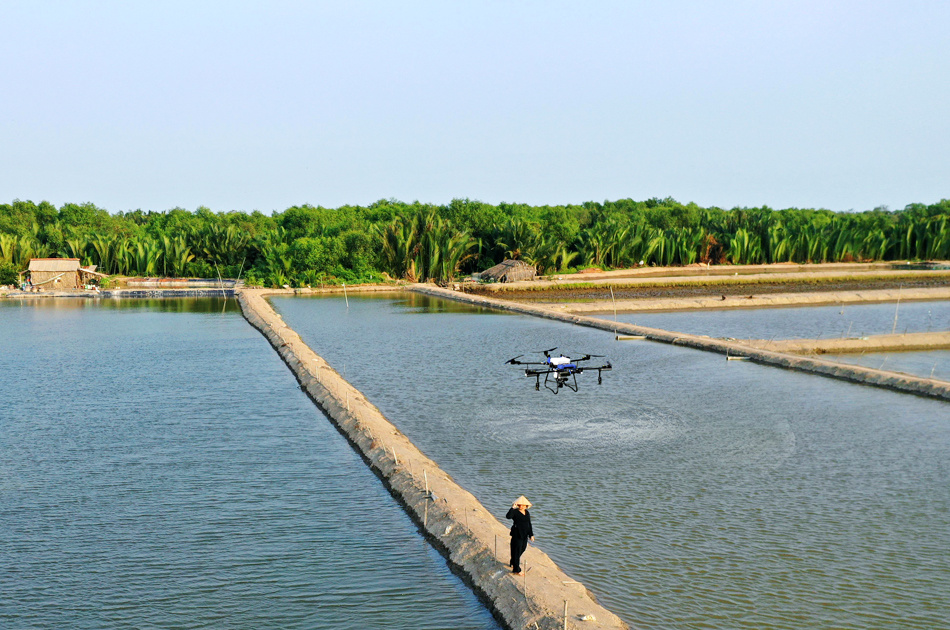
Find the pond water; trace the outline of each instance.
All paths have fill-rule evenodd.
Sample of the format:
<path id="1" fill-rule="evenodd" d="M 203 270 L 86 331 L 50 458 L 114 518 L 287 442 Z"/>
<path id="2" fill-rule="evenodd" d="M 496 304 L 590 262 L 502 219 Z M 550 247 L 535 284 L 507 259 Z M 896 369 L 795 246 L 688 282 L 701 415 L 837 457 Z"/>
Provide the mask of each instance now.
<path id="1" fill-rule="evenodd" d="M 0 628 L 313 628 L 498 629 L 496 621 L 425 540 L 368 468 L 302 391 L 266 340 L 221 300 L 100 301 L 44 300 L 0 304 Z"/>
<path id="2" fill-rule="evenodd" d="M 716 337 L 767 339 L 823 338 L 885 334 L 891 333 L 945 331 L 950 330 L 950 301 L 892 303 L 852 305 L 687 311 L 656 313 L 621 313 L 616 316 L 618 321 L 679 332 Z M 613 321 L 613 313 L 598 312 L 592 316 Z M 898 322 L 895 328 L 895 314 Z"/>
<path id="3" fill-rule="evenodd" d="M 901 372 L 925 378 L 933 378 L 950 381 L 950 350 L 931 350 L 925 351 L 857 354 L 825 355 L 826 358 L 844 363 L 849 363 L 879 369 Z"/>
<path id="4" fill-rule="evenodd" d="M 427 454 L 474 494 L 501 520 L 512 499 L 524 492 L 532 501 L 537 544 L 634 628 L 945 628 L 950 611 L 950 407 L 946 403 L 745 362 L 725 362 L 720 355 L 650 342 L 615 342 L 609 333 L 535 318 L 490 312 L 413 295 L 339 298 L 275 298 L 272 302 L 290 326 L 362 391 Z M 535 392 L 534 383 L 505 361 L 513 356 L 554 346 L 568 353 L 608 354 L 615 367 L 598 387 L 590 374 L 579 377 L 580 392 Z"/>

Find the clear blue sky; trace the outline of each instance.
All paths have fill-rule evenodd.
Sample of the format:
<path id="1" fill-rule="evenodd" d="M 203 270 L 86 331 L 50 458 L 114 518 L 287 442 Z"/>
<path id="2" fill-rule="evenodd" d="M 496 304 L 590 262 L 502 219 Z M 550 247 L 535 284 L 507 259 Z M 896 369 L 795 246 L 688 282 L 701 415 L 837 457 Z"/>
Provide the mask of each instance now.
<path id="1" fill-rule="evenodd" d="M 5 0 L 0 5 L 0 201 L 92 202 L 111 211 L 181 207 L 270 212 L 303 203 L 333 207 L 388 198 L 444 203 L 455 197 L 536 204 L 666 197 L 707 206 L 821 207 L 843 210 L 935 202 L 950 195 L 950 1 L 777 1 L 561 2 L 556 0 L 267 2 L 56 2 Z"/>

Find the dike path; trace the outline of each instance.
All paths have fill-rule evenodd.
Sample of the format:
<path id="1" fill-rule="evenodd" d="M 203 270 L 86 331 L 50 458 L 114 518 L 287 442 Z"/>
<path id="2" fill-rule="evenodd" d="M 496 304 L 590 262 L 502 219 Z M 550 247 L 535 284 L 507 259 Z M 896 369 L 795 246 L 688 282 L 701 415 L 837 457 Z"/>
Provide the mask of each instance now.
<path id="1" fill-rule="evenodd" d="M 837 306 L 861 304 L 950 300 L 950 287 L 894 289 L 868 289 L 857 291 L 822 291 L 749 295 L 744 297 L 731 295 L 718 297 L 706 296 L 671 298 L 618 299 L 614 301 L 601 300 L 590 302 L 558 303 L 534 302 L 562 312 L 589 314 L 618 312 L 627 313 L 632 312 L 742 309 L 799 306 Z M 754 292 L 754 287 L 750 287 L 750 291 Z M 709 292 L 715 293 L 712 287 Z"/>
<path id="2" fill-rule="evenodd" d="M 523 557 L 523 576 L 513 576 L 507 566 L 509 538 L 508 527 L 500 522 L 470 493 L 460 486 L 431 459 L 424 454 L 363 395 L 302 341 L 298 334 L 285 324 L 266 299 L 270 295 L 310 294 L 305 290 L 276 290 L 238 289 L 237 298 L 247 321 L 263 334 L 295 375 L 301 387 L 331 420 L 415 522 L 423 534 L 447 559 L 450 565 L 487 604 L 496 618 L 508 629 L 562 630 L 566 628 L 600 630 L 629 628 L 621 619 L 600 605 L 584 585 L 567 575 L 542 551 L 530 545 Z"/>
<path id="3" fill-rule="evenodd" d="M 754 347 L 739 341 L 732 341 L 669 331 L 574 314 L 546 305 L 522 303 L 474 295 L 424 284 L 415 284 L 408 288 L 414 292 L 474 305 L 539 317 L 595 328 L 629 336 L 719 353 L 727 359 L 740 358 L 774 366 L 907 393 L 950 401 L 950 382 L 934 379 L 917 377 L 901 373 L 845 364 L 814 357 L 800 356 L 763 347 Z M 881 349 L 887 347 L 881 342 Z"/>

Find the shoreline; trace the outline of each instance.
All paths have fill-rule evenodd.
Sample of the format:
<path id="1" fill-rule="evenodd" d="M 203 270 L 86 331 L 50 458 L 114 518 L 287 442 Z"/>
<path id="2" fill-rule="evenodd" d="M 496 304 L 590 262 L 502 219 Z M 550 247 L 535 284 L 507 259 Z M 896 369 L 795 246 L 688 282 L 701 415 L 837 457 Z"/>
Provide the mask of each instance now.
<path id="1" fill-rule="evenodd" d="M 296 377 L 302 388 L 360 455 L 416 524 L 423 535 L 447 560 L 449 564 L 479 595 L 502 625 L 511 630 L 529 627 L 547 630 L 563 629 L 565 606 L 572 626 L 585 614 L 593 617 L 583 622 L 584 628 L 625 630 L 629 627 L 618 617 L 599 604 L 586 587 L 566 574 L 540 549 L 530 545 L 523 557 L 525 569 L 523 576 L 513 576 L 504 562 L 508 544 L 508 528 L 500 522 L 470 493 L 460 486 L 382 415 L 379 410 L 318 355 L 286 324 L 265 298 L 272 295 L 309 295 L 307 290 L 242 290 L 236 296 L 247 321 L 264 335 Z"/>
<path id="2" fill-rule="evenodd" d="M 616 311 L 622 313 L 669 311 L 684 311 L 700 309 L 725 310 L 751 308 L 775 308 L 801 306 L 845 305 L 883 303 L 902 301 L 927 301 L 950 300 L 950 287 L 907 289 L 874 289 L 846 291 L 780 293 L 740 297 L 736 296 L 707 296 L 672 298 L 646 298 L 633 300 L 625 299 L 613 301 L 598 300 L 590 302 L 556 303 L 539 301 L 529 303 L 571 313 L 600 313 Z"/>
<path id="3" fill-rule="evenodd" d="M 165 299 L 190 298 L 236 297 L 237 293 L 247 287 L 229 288 L 146 288 L 129 288 L 94 291 L 85 290 L 29 292 L 17 290 L 0 290 L 0 299 L 40 299 L 57 298 L 128 299 L 153 298 Z M 344 293 L 386 292 L 391 291 L 397 292 L 403 290 L 402 286 L 380 285 L 358 285 L 351 287 L 329 287 L 314 289 L 250 289 L 261 291 L 287 292 L 299 295 L 314 295 Z"/>
<path id="4" fill-rule="evenodd" d="M 736 340 L 754 348 L 768 349 L 778 352 L 796 354 L 861 354 L 866 353 L 922 351 L 950 349 L 950 331 L 938 332 L 903 333 L 872 335 L 861 337 L 817 339 L 800 339 L 770 340 L 754 339 L 746 341 Z"/>
<path id="5" fill-rule="evenodd" d="M 719 273 L 684 273 L 678 268 L 668 268 L 669 273 L 661 275 L 657 271 L 650 274 L 632 275 L 625 273 L 615 275 L 599 274 L 579 274 L 554 278 L 546 277 L 533 280 L 499 283 L 462 285 L 462 291 L 480 295 L 496 295 L 502 293 L 549 294 L 564 290 L 606 290 L 610 288 L 629 290 L 652 287 L 754 286 L 767 284 L 802 285 L 849 281 L 864 283 L 909 281 L 919 279 L 942 283 L 950 282 L 950 269 L 919 270 L 915 269 L 855 269 L 834 267 L 830 269 L 815 269 L 803 271 L 792 271 L 781 269 L 756 270 L 746 273 L 735 272 L 731 275 Z"/>
<path id="6" fill-rule="evenodd" d="M 934 379 L 926 379 L 900 373 L 852 365 L 749 346 L 744 343 L 669 331 L 569 313 L 544 306 L 484 297 L 444 289 L 430 285 L 416 284 L 409 289 L 427 295 L 505 311 L 534 316 L 595 328 L 614 333 L 717 353 L 729 358 L 742 358 L 767 365 L 829 377 L 854 383 L 879 387 L 901 392 L 950 401 L 950 382 Z"/>

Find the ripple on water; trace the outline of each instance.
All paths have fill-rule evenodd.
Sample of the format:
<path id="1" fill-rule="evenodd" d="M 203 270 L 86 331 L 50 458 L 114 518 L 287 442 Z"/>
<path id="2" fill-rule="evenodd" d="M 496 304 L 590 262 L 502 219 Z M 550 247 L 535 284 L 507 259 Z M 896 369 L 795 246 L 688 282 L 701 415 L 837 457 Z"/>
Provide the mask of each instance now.
<path id="1" fill-rule="evenodd" d="M 944 628 L 950 611 L 950 483 L 950 410 L 942 403 L 748 363 L 726 362 L 717 355 L 659 344 L 615 342 L 608 333 L 528 317 L 419 310 L 408 315 L 402 301 L 379 298 L 331 299 L 277 299 L 274 304 L 305 341 L 352 381 L 421 448 L 501 519 L 512 498 L 523 492 L 532 499 L 537 544 L 634 627 L 779 628 L 845 627 Z M 609 355 L 615 367 L 599 388 L 592 379 L 582 380 L 579 393 L 534 392 L 534 383 L 503 363 L 513 355 L 558 345 L 569 354 L 575 351 Z"/>
<path id="2" fill-rule="evenodd" d="M 496 622 L 432 549 L 344 440 L 316 410 L 263 338 L 234 313 L 202 313 L 109 309 L 0 306 L 0 467 L 0 627 L 87 628 L 166 627 L 189 628 L 497 628 Z M 51 392 L 36 388 L 37 383 L 56 383 Z"/>

